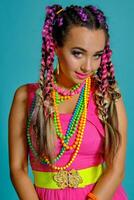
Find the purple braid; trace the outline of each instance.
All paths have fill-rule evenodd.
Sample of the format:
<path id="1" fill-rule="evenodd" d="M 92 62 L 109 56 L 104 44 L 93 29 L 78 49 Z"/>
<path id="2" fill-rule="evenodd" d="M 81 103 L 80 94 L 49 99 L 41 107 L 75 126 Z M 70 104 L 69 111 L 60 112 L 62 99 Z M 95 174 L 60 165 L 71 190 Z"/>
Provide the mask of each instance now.
<path id="1" fill-rule="evenodd" d="M 96 17 L 96 19 L 97 19 L 99 24 L 104 24 L 106 30 L 108 31 L 108 26 L 106 22 L 106 18 L 102 11 L 94 6 L 90 6 L 89 5 L 90 9 Z"/>
<path id="2" fill-rule="evenodd" d="M 80 15 L 80 17 L 83 22 L 87 22 L 88 18 L 87 12 L 86 14 L 84 8 L 80 7 L 75 7 L 74 9 L 77 13 L 79 17 Z"/>

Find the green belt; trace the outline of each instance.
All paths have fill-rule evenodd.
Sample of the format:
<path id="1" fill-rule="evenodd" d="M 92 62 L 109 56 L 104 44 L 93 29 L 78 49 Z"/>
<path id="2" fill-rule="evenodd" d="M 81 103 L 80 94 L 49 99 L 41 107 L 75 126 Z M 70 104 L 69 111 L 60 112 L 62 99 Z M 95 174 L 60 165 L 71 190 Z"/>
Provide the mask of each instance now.
<path id="1" fill-rule="evenodd" d="M 75 188 L 82 188 L 90 184 L 96 183 L 98 179 L 101 175 L 103 172 L 103 164 L 99 164 L 98 166 L 95 166 L 83 169 L 77 170 L 69 170 L 71 171 L 62 170 L 58 172 L 45 172 L 37 171 L 33 170 L 34 180 L 35 187 L 36 186 L 41 188 L 56 189 L 63 189 L 68 187 Z"/>

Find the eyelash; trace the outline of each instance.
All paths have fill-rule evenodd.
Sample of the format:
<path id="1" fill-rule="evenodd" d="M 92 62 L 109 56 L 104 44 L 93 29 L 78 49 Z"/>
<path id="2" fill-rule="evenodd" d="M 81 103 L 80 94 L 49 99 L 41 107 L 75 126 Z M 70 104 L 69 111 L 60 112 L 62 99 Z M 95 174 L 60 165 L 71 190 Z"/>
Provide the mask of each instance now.
<path id="1" fill-rule="evenodd" d="M 100 58 L 102 55 L 103 54 L 96 54 L 94 57 L 98 56 L 98 58 L 96 58 L 96 60 Z"/>
<path id="2" fill-rule="evenodd" d="M 80 58 L 79 55 L 82 55 L 82 52 L 77 51 L 73 51 L 72 53 L 75 57 Z"/>
<path id="3" fill-rule="evenodd" d="M 83 55 L 83 53 L 78 51 L 73 51 L 72 54 L 77 58 L 81 58 L 80 54 L 81 55 Z M 98 57 L 94 59 L 98 60 L 102 55 L 103 54 L 97 54 L 93 56 L 96 57 L 96 56 Z"/>

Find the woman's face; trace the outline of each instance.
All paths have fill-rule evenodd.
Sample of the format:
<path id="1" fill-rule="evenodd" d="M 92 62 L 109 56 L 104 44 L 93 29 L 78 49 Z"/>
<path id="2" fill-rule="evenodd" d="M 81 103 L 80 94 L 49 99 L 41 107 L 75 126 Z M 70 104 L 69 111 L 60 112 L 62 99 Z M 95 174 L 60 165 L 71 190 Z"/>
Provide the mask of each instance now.
<path id="1" fill-rule="evenodd" d="M 86 78 L 90 76 L 91 72 L 99 68 L 101 60 L 101 56 L 103 53 L 106 42 L 106 38 L 105 34 L 103 30 L 89 30 L 88 28 L 84 27 L 72 27 L 69 32 L 64 43 L 63 47 L 58 47 L 58 45 L 55 49 L 56 55 L 58 56 L 59 66 L 59 75 L 55 75 L 57 76 L 57 82 L 63 86 L 67 88 L 69 88 L 78 83 L 82 83 Z"/>

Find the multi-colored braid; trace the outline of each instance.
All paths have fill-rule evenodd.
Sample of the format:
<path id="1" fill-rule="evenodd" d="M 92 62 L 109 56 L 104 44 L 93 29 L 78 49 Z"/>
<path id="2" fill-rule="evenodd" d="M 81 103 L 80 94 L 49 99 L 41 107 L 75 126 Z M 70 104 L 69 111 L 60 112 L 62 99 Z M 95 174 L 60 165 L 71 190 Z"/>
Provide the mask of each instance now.
<path id="1" fill-rule="evenodd" d="M 98 111 L 100 117 L 103 121 L 107 120 L 108 116 L 108 101 L 106 101 L 106 97 L 109 95 L 112 100 L 114 100 L 118 97 L 120 96 L 119 92 L 115 94 L 115 88 L 117 88 L 116 82 L 115 79 L 115 74 L 113 65 L 111 61 L 112 52 L 110 48 L 109 39 L 108 37 L 107 42 L 104 51 L 104 52 L 101 59 L 101 63 L 97 73 L 95 77 L 96 79 L 96 86 L 97 84 L 96 90 L 97 88 L 96 95 L 96 101 L 98 105 Z M 109 38 L 109 33 L 108 26 L 106 22 L 106 18 L 101 10 L 98 9 L 94 6 L 87 6 L 86 9 L 89 9 L 95 16 L 96 20 L 98 24 L 98 28 L 104 26 L 107 33 L 107 34 Z M 99 105 L 104 107 L 103 108 L 99 108 Z M 114 84 L 114 88 L 113 86 Z M 98 97 L 98 101 L 97 99 Z"/>
<path id="2" fill-rule="evenodd" d="M 109 39 L 109 33 L 108 26 L 106 22 L 106 18 L 101 10 L 100 10 L 93 6 L 87 6 L 86 9 L 89 9 L 95 17 L 96 19 L 96 27 L 105 29 L 106 32 L 108 37 L 107 38 L 106 46 L 105 47 L 104 52 L 101 58 L 101 62 L 100 66 L 97 71 L 97 72 L 94 77 L 95 86 L 96 88 L 94 96 L 97 107 L 97 110 L 99 118 L 101 119 L 105 126 L 106 136 L 105 144 L 106 153 L 108 153 L 113 158 L 118 149 L 120 141 L 120 133 L 119 133 L 117 128 L 117 124 L 114 124 L 112 119 L 111 116 L 116 115 L 116 111 L 115 104 L 116 99 L 120 98 L 121 95 L 117 86 L 117 81 L 116 83 L 115 76 L 114 67 L 111 61 L 112 52 L 110 48 Z M 112 143 L 114 143 L 114 149 Z"/>
<path id="3" fill-rule="evenodd" d="M 42 99 L 44 106 L 44 112 L 45 118 L 48 118 L 49 114 L 51 114 L 52 110 L 52 105 L 51 107 L 52 101 L 52 99 L 50 95 L 52 87 L 52 82 L 54 69 L 53 65 L 54 59 L 54 42 L 52 34 L 53 29 L 53 25 L 56 15 L 56 11 L 60 9 L 61 7 L 57 5 L 55 5 L 55 7 L 48 6 L 46 12 L 46 19 L 43 27 L 42 34 L 43 43 L 42 46 L 42 57 L 40 75 L 39 86 L 40 84 L 40 89 L 42 92 L 42 96 L 40 97 L 44 97 Z"/>
<path id="4" fill-rule="evenodd" d="M 48 6 L 46 10 L 46 17 L 44 25 L 43 24 L 42 37 L 43 42 L 42 45 L 42 52 L 41 67 L 40 72 L 39 87 L 37 91 L 36 92 L 36 101 L 32 116 L 31 125 L 33 127 L 37 126 L 37 130 L 39 134 L 39 154 L 40 154 L 46 150 L 48 153 L 48 149 L 47 142 L 49 137 L 50 140 L 50 136 L 48 136 L 47 131 L 46 132 L 48 121 L 50 124 L 50 119 L 51 115 L 53 112 L 53 100 L 51 96 L 52 83 L 54 68 L 53 69 L 54 55 L 54 42 L 52 34 L 54 21 L 56 17 L 56 11 L 57 11 L 62 8 L 61 7 L 57 5 L 53 6 Z"/>
<path id="5" fill-rule="evenodd" d="M 96 85 L 96 102 L 98 106 L 98 112 L 99 116 L 102 121 L 106 121 L 108 118 L 108 109 L 110 101 L 107 101 L 106 98 L 109 97 L 111 101 L 112 100 L 115 100 L 119 98 L 120 97 L 120 93 L 117 87 L 117 84 L 115 80 L 115 76 L 114 67 L 111 61 L 111 58 L 112 52 L 109 46 L 109 44 L 107 44 L 104 50 L 104 52 L 102 56 L 101 64 L 95 77 Z M 103 109 L 101 107 L 102 105 Z"/>
<path id="6" fill-rule="evenodd" d="M 101 64 L 95 77 L 96 81 L 96 91 L 95 93 L 96 103 L 98 107 L 98 113 L 99 117 L 103 122 L 107 119 L 108 115 L 108 103 L 110 103 L 106 101 L 107 93 L 109 84 L 108 81 L 108 73 L 107 66 L 109 59 L 107 54 L 106 49 L 105 49 L 101 59 Z"/>

